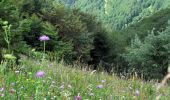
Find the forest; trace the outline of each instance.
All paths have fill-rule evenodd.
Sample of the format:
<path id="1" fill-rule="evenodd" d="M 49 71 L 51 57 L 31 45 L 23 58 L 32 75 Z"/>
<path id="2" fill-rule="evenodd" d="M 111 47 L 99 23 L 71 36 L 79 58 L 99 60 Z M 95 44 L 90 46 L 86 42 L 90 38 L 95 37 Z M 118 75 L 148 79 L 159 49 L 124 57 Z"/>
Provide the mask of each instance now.
<path id="1" fill-rule="evenodd" d="M 69 82 L 69 80 L 65 81 L 70 75 L 70 79 L 74 76 L 83 83 L 83 72 L 80 72 L 80 69 L 86 69 L 87 71 L 91 70 L 91 73 L 84 73 L 90 75 L 97 70 L 97 75 L 90 77 L 94 77 L 91 79 L 86 77 L 88 81 L 93 82 L 95 78 L 98 78 L 102 80 L 102 85 L 98 85 L 97 88 L 101 89 L 106 80 L 101 79 L 104 77 L 110 81 L 111 75 L 116 75 L 115 77 L 121 78 L 125 76 L 127 80 L 132 78 L 134 76 L 144 81 L 157 80 L 160 82 L 168 73 L 167 71 L 170 65 L 170 4 L 169 0 L 129 0 L 131 1 L 123 0 L 18 0 L 0 0 L 0 63 L 0 97 L 3 97 L 3 86 L 15 81 L 19 83 L 15 88 L 17 88 L 23 84 L 26 84 L 27 89 L 21 91 L 22 91 L 25 96 L 18 95 L 16 91 L 20 91 L 15 89 L 11 94 L 16 93 L 15 98 L 17 100 L 20 98 L 31 99 L 29 97 L 38 100 L 42 97 L 47 97 L 47 100 L 51 100 L 50 98 L 53 94 L 58 96 L 57 100 L 71 100 L 59 92 L 45 96 L 48 95 L 44 92 L 39 94 L 38 90 L 46 91 L 48 84 L 45 88 L 41 82 L 44 80 L 39 79 L 38 83 L 27 84 L 24 78 L 26 78 L 31 81 L 35 81 L 38 76 L 39 77 L 44 77 L 47 73 L 50 75 L 55 77 L 54 70 L 48 69 L 44 66 L 52 66 L 61 77 L 55 78 L 61 81 L 61 87 L 55 89 L 64 89 L 62 81 Z M 152 97 L 157 91 L 150 87 L 151 83 L 147 83 L 144 87 L 151 90 L 147 90 L 146 99 L 152 98 Z M 77 95 L 74 100 L 82 100 L 82 98 L 77 90 L 73 88 L 71 97 Z M 112 92 L 106 92 L 102 98 L 108 100 L 113 100 L 106 96 Z M 134 85 L 134 91 L 137 98 L 140 93 Z M 95 97 L 88 100 L 99 100 L 101 92 Z M 6 99 L 11 100 L 11 96 L 5 91 Z M 79 83 L 74 79 L 70 82 L 76 86 Z M 118 95 L 115 99 L 124 100 L 122 96 Z M 36 78 L 31 75 L 36 72 L 37 70 Z M 101 74 L 102 72 L 106 73 L 108 77 Z M 80 73 L 80 78 L 74 73 Z M 63 66 L 57 69 L 54 66 Z M 45 73 L 42 69 L 50 71 Z M 20 73 L 18 77 L 15 76 L 16 73 Z M 78 86 L 83 91 L 84 87 Z M 89 97 L 83 92 L 84 97 Z M 28 90 L 29 94 L 25 94 L 24 93 Z M 125 86 L 129 84 L 120 83 Z M 131 93 L 127 93 L 126 96 L 131 95 Z M 132 100 L 134 98 L 128 98 L 128 100 Z M 142 98 L 146 98 L 141 95 L 140 99 Z M 47 83 L 50 82 L 47 77 Z M 68 88 L 72 86 L 69 84 Z M 12 86 L 6 87 L 4 88 L 9 88 Z M 150 98 L 149 95 L 153 95 Z"/>
<path id="2" fill-rule="evenodd" d="M 129 0 L 131 1 L 123 0 L 55 0 L 62 4 L 67 4 L 65 5 L 71 8 L 77 8 L 84 12 L 87 12 L 92 14 L 97 15 L 97 19 L 102 21 L 103 22 L 105 27 L 118 30 L 123 29 L 130 25 L 138 22 L 142 20 L 144 17 L 149 16 L 155 13 L 160 10 L 168 8 L 170 4 L 169 0 Z"/>

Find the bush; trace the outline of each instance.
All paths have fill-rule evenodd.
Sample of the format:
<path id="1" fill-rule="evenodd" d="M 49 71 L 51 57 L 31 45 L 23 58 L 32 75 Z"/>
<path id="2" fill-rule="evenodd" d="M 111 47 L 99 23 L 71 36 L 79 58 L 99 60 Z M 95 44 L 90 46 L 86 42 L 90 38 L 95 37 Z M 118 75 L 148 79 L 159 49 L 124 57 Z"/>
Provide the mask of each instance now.
<path id="1" fill-rule="evenodd" d="M 144 78 L 161 78 L 166 74 L 167 68 L 169 64 L 170 56 L 170 24 L 165 31 L 161 32 L 158 33 L 160 34 L 155 35 L 153 32 L 147 36 L 144 40 L 144 42 L 140 41 L 138 37 L 136 35 L 136 38 L 132 41 L 131 46 L 127 49 L 127 53 L 124 54 L 124 56 L 126 60 L 129 64 L 129 69 L 128 67 L 129 72 L 133 72 L 134 71 L 141 75 L 144 75 Z"/>

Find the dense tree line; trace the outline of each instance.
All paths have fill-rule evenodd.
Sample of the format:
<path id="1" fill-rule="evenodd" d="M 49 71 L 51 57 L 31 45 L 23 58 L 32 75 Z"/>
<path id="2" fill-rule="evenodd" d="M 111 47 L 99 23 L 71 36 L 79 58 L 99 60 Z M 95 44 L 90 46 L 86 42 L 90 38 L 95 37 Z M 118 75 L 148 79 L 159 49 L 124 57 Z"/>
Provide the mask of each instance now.
<path id="1" fill-rule="evenodd" d="M 115 72 L 119 74 L 120 73 L 131 74 L 136 72 L 140 75 L 147 79 L 156 78 L 162 78 L 166 73 L 166 71 L 169 65 L 169 53 L 168 48 L 169 44 L 168 40 L 169 28 L 168 20 L 170 19 L 170 11 L 169 9 L 165 9 L 158 12 L 149 17 L 145 18 L 139 22 L 131 25 L 125 29 L 118 32 L 114 31 L 108 32 L 107 31 L 105 35 L 106 39 L 106 44 L 108 48 L 109 46 L 108 52 L 105 56 L 103 60 L 104 61 L 106 61 L 113 70 Z"/>
<path id="2" fill-rule="evenodd" d="M 124 0 L 55 0 L 60 2 L 66 4 L 70 7 L 74 8 L 75 7 L 80 9 L 85 12 L 91 13 L 97 15 L 99 20 L 103 22 L 107 28 L 116 29 L 121 30 L 119 29 L 125 28 L 129 25 L 137 22 L 144 18 L 144 17 L 149 16 L 162 9 L 168 8 L 170 5 L 170 4 L 169 0 L 128 0 L 130 1 Z"/>
<path id="3" fill-rule="evenodd" d="M 25 0 L 21 0 L 16 3 L 16 1 L 14 0 L 4 0 L 0 1 L 0 7 L 1 7 L 0 11 L 1 15 L 0 17 L 1 23 L 1 27 L 3 27 L 3 21 L 7 21 L 12 25 L 11 32 L 14 34 L 10 37 L 12 38 L 12 43 L 11 41 L 12 48 L 15 53 L 19 53 L 28 54 L 28 52 L 30 52 L 32 48 L 35 48 L 37 52 L 43 50 L 43 49 L 41 45 L 43 44 L 38 40 L 39 36 L 43 35 L 47 35 L 51 38 L 49 42 L 47 42 L 47 53 L 53 55 L 53 58 L 59 60 L 64 59 L 68 62 L 72 62 L 79 59 L 80 60 L 87 63 L 90 58 L 90 51 L 93 47 L 92 42 L 93 42 L 94 34 L 95 34 L 101 29 L 101 25 L 100 23 L 96 21 L 94 16 L 86 13 L 82 13 L 82 12 L 76 9 L 72 10 L 66 9 L 63 5 L 55 3 L 53 0 L 28 0 L 30 1 Z M 4 40 L 3 37 L 5 35 L 3 29 L 0 29 L 0 33 L 1 37 L 0 41 L 1 48 L 1 52 L 5 52 L 6 45 Z"/>

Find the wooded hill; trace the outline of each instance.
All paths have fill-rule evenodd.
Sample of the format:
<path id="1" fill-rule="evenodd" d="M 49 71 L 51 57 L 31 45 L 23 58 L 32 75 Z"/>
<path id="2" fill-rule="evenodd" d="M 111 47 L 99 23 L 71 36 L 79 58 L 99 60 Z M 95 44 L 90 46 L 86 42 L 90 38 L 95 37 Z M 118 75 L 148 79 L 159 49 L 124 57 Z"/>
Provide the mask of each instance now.
<path id="1" fill-rule="evenodd" d="M 170 1 L 168 0 L 127 0 L 129 1 L 125 0 L 55 0 L 67 5 L 68 6 L 72 8 L 77 8 L 81 10 L 82 11 L 87 12 L 92 14 L 97 15 L 99 20 L 103 21 L 107 28 L 111 28 L 120 29 L 124 28 L 130 24 L 135 23 L 139 21 L 147 16 L 153 15 L 156 12 L 162 9 L 168 8 L 170 5 Z"/>

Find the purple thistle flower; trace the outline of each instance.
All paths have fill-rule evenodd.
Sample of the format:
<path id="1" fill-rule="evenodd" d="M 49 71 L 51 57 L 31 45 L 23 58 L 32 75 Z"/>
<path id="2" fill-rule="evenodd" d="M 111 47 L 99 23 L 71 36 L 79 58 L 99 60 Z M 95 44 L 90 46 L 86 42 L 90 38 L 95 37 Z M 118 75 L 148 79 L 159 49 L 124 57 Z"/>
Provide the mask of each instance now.
<path id="1" fill-rule="evenodd" d="M 62 85 L 61 84 L 60 89 L 64 89 L 64 85 Z"/>
<path id="2" fill-rule="evenodd" d="M 36 73 L 36 77 L 40 77 L 38 78 L 43 77 L 45 76 L 45 72 L 43 71 L 39 71 Z"/>
<path id="3" fill-rule="evenodd" d="M 104 83 L 107 81 L 105 80 L 100 81 L 103 83 Z"/>
<path id="4" fill-rule="evenodd" d="M 0 94 L 0 97 L 4 97 L 5 95 L 4 94 Z"/>
<path id="5" fill-rule="evenodd" d="M 103 87 L 103 85 L 98 85 L 97 87 L 98 89 L 102 89 Z"/>
<path id="6" fill-rule="evenodd" d="M 51 39 L 47 36 L 45 35 L 44 35 L 43 35 L 39 37 L 39 40 L 42 41 L 47 41 Z"/>
<path id="7" fill-rule="evenodd" d="M 138 90 L 136 90 L 135 93 L 136 96 L 139 96 L 140 95 L 140 91 Z"/>
<path id="8" fill-rule="evenodd" d="M 81 96 L 78 94 L 79 95 L 75 97 L 74 100 L 83 100 Z"/>
<path id="9" fill-rule="evenodd" d="M 3 87 L 1 89 L 0 87 L 0 92 L 2 92 L 6 89 Z"/>

